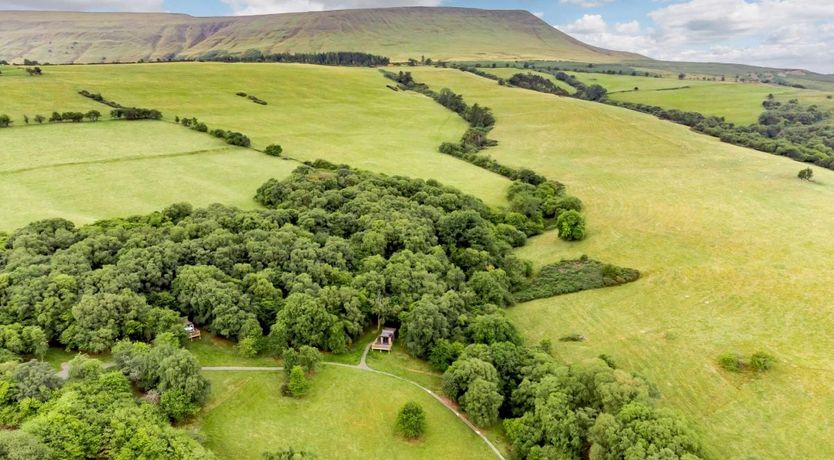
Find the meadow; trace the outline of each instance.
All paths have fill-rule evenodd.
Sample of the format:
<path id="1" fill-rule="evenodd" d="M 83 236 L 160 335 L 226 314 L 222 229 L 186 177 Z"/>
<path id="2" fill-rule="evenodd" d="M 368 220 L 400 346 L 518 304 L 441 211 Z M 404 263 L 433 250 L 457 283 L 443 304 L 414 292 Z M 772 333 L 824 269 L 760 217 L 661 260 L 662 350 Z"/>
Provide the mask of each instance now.
<path id="1" fill-rule="evenodd" d="M 251 209 L 257 206 L 253 198 L 255 190 L 269 178 L 286 176 L 298 166 L 297 162 L 270 157 L 255 151 L 231 147 L 216 139 L 170 123 L 150 121 L 125 122 L 101 121 L 96 123 L 44 125 L 11 128 L 0 131 L 0 140 L 3 144 L 0 189 L 5 198 L 0 205 L 0 230 L 11 230 L 38 219 L 60 217 L 79 223 L 87 223 L 107 217 L 126 216 L 156 211 L 175 202 L 189 202 L 199 207 L 217 202 Z"/>
<path id="2" fill-rule="evenodd" d="M 285 377 L 283 373 L 267 372 L 212 372 L 206 374 L 212 384 L 212 393 L 197 422 L 207 438 L 207 444 L 220 458 L 259 459 L 262 452 L 288 447 L 313 451 L 321 458 L 364 458 L 427 459 L 436 458 L 481 459 L 493 456 L 486 445 L 448 410 L 420 389 L 406 382 L 360 370 L 323 365 L 315 377 L 309 394 L 300 400 L 281 396 L 280 386 Z M 398 409 L 408 401 L 417 401 L 426 411 L 427 430 L 424 438 L 417 442 L 406 441 L 395 434 L 395 420 Z"/>
<path id="3" fill-rule="evenodd" d="M 642 279 L 629 285 L 540 300 L 512 307 L 508 313 L 530 341 L 551 338 L 556 354 L 570 362 L 607 352 L 623 368 L 639 371 L 660 387 L 663 405 L 682 411 L 698 426 L 711 457 L 731 458 L 755 455 L 764 458 L 788 458 L 801 451 L 806 458 L 830 458 L 834 453 L 824 421 L 834 408 L 834 391 L 828 383 L 834 370 L 829 332 L 834 326 L 830 288 L 834 247 L 829 243 L 834 217 L 828 210 L 834 199 L 834 172 L 816 168 L 817 182 L 809 183 L 795 179 L 802 163 L 728 145 L 680 126 L 624 109 L 499 86 L 494 82 L 455 70 L 415 69 L 415 78 L 437 88 L 450 87 L 468 101 L 491 106 L 498 121 L 490 136 L 500 142 L 488 152 L 506 165 L 529 167 L 564 183 L 587 204 L 588 238 L 581 243 L 564 243 L 551 233 L 536 238 L 518 252 L 538 266 L 583 254 L 612 263 L 637 268 L 643 273 Z M 727 373 L 715 361 L 720 353 L 735 351 L 749 355 L 760 349 L 775 354 L 779 362 L 774 370 L 764 375 Z M 589 340 L 579 343 L 558 342 L 559 337 L 573 333 L 585 335 Z"/>
<path id="4" fill-rule="evenodd" d="M 419 95 L 393 92 L 376 69 L 291 65 L 187 63 L 104 66 L 49 66 L 42 77 L 0 75 L 0 112 L 12 116 L 14 128 L 0 130 L 0 142 L 8 147 L 1 155 L 14 160 L 4 164 L 8 169 L 0 189 L 8 199 L 0 207 L 0 228 L 8 231 L 35 219 L 60 216 L 82 223 L 104 218 L 153 211 L 178 200 L 203 205 L 215 202 L 252 208 L 254 191 L 269 177 L 283 177 L 299 163 L 268 157 L 252 150 L 232 149 L 207 135 L 168 123 L 145 123 L 101 121 L 97 123 L 25 125 L 23 116 L 95 109 L 107 114 L 110 108 L 77 94 L 82 89 L 102 93 L 106 98 L 130 106 L 154 108 L 163 111 L 165 121 L 173 122 L 176 116 L 198 117 L 212 128 L 232 129 L 247 134 L 259 150 L 274 142 L 282 145 L 286 156 L 299 161 L 321 159 L 379 172 L 426 178 L 439 177 L 446 183 L 477 195 L 492 205 L 504 204 L 509 180 L 454 158 L 435 153 L 441 142 L 458 139 L 467 127 L 460 118 Z M 242 90 L 269 102 L 264 107 L 234 94 Z M 58 167 L 49 162 L 80 163 Z M 55 152 L 41 158 L 48 145 Z"/>
<path id="5" fill-rule="evenodd" d="M 659 106 L 663 108 L 697 112 L 707 115 L 723 116 L 728 121 L 738 124 L 747 125 L 755 122 L 763 110 L 762 103 L 771 93 L 779 99 L 786 100 L 811 92 L 783 86 L 762 84 L 710 81 L 664 77 L 660 78 L 623 75 L 615 75 L 588 73 L 570 73 L 586 84 L 598 84 L 609 90 L 609 97 L 614 100 Z"/>

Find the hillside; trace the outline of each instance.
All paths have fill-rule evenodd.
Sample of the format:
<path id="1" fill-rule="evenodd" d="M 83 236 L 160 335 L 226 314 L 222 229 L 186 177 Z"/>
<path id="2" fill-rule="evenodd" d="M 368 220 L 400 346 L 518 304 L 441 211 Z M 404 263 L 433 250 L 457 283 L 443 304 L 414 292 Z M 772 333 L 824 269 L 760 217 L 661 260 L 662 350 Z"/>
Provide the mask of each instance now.
<path id="1" fill-rule="evenodd" d="M 384 55 L 396 61 L 423 56 L 439 59 L 553 59 L 592 62 L 613 62 L 643 57 L 629 53 L 610 51 L 585 44 L 559 31 L 527 11 L 506 11 L 460 8 L 432 8 L 408 7 L 377 9 L 333 11 L 253 16 L 200 18 L 181 14 L 151 13 L 77 13 L 0 11 L 0 59 L 18 62 L 25 58 L 50 63 L 91 63 L 166 59 L 173 56 L 194 57 L 210 51 L 242 52 L 251 49 L 274 52 L 361 51 Z"/>

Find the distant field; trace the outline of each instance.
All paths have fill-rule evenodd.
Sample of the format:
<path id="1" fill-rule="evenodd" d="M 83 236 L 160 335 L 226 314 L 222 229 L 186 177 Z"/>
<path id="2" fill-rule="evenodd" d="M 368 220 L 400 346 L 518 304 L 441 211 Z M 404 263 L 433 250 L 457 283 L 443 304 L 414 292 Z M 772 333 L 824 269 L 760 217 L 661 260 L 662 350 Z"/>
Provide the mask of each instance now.
<path id="1" fill-rule="evenodd" d="M 205 204 L 216 201 L 239 206 L 254 206 L 253 193 L 268 177 L 285 175 L 298 164 L 267 157 L 252 151 L 239 152 L 205 135 L 168 123 L 138 124 L 104 121 L 96 123 L 24 126 L 23 115 L 59 111 L 96 109 L 106 114 L 110 108 L 76 94 L 85 88 L 125 105 L 158 108 L 169 122 L 176 116 L 196 116 L 213 127 L 241 131 L 251 137 L 255 148 L 263 148 L 272 143 L 281 143 L 287 156 L 300 160 L 325 159 L 379 172 L 437 179 L 479 196 L 491 204 L 503 204 L 509 180 L 436 151 L 441 142 L 459 139 L 467 126 L 460 118 L 420 95 L 391 91 L 378 70 L 297 65 L 253 64 L 195 64 L 113 65 L 107 66 L 49 66 L 42 77 L 0 75 L 0 114 L 8 113 L 16 123 L 13 128 L 0 130 L 0 144 L 7 146 L 0 157 L 17 159 L 0 167 L 24 171 L 1 182 L 0 189 L 8 198 L 0 208 L 1 228 L 10 229 L 37 218 L 61 216 L 83 222 L 114 215 L 148 212 L 179 200 Z M 32 169 L 56 161 L 62 163 L 82 161 L 86 164 L 59 169 Z M 234 94 L 243 90 L 269 102 L 263 107 Z M 105 163 L 89 163 L 110 157 L 119 158 L 147 155 L 155 157 Z M 209 147 L 219 151 L 198 155 L 181 155 Z"/>
<path id="2" fill-rule="evenodd" d="M 420 389 L 402 381 L 357 370 L 327 366 L 322 368 L 314 378 L 310 393 L 300 400 L 281 396 L 279 389 L 285 374 L 270 372 L 214 372 L 205 374 L 212 383 L 212 395 L 197 420 L 207 438 L 207 445 L 218 454 L 218 458 L 260 459 L 263 452 L 288 447 L 313 451 L 322 459 L 388 458 L 393 459 L 486 459 L 494 456 L 485 444 L 449 411 Z M 416 442 L 406 442 L 395 434 L 394 428 L 397 412 L 403 404 L 412 400 L 421 404 L 427 414 L 427 431 L 423 440 Z"/>
<path id="3" fill-rule="evenodd" d="M 519 253 L 539 265 L 583 254 L 643 271 L 643 279 L 629 285 L 536 301 L 510 308 L 510 316 L 531 341 L 550 338 L 558 355 L 570 361 L 608 353 L 623 367 L 639 371 L 660 387 L 664 405 L 684 411 L 703 433 L 708 450 L 713 458 L 744 458 L 749 455 L 765 458 L 834 458 L 834 450 L 825 420 L 834 409 L 834 389 L 830 384 L 834 369 L 830 351 L 834 343 L 830 280 L 834 278 L 834 248 L 829 241 L 834 222 L 834 172 L 815 167 L 817 183 L 805 183 L 795 179 L 801 163 L 755 151 L 734 147 L 650 116 L 623 109 L 505 87 L 473 75 L 450 70 L 417 69 L 414 77 L 435 87 L 450 87 L 468 100 L 492 107 L 499 122 L 490 135 L 501 143 L 489 153 L 506 164 L 529 167 L 563 182 L 586 203 L 589 226 L 588 239 L 578 244 L 561 243 L 552 232 L 535 239 Z M 760 377 L 728 374 L 717 366 L 716 358 L 721 352 L 736 351 L 748 354 L 761 349 L 775 354 L 780 362 L 774 370 Z M 575 332 L 589 337 L 585 343 L 561 343 L 557 338 Z"/>
<path id="4" fill-rule="evenodd" d="M 617 100 L 654 105 L 666 108 L 698 112 L 708 115 L 724 116 L 728 121 L 746 125 L 755 122 L 763 110 L 761 103 L 772 93 L 778 100 L 799 99 L 802 104 L 815 104 L 828 109 L 834 109 L 834 85 L 828 90 L 801 89 L 775 85 L 697 80 L 688 79 L 643 77 L 626 75 L 613 75 L 590 73 L 570 73 L 587 84 L 599 84 L 608 89 L 610 98 Z"/>
<path id="5" fill-rule="evenodd" d="M 144 121 L 134 122 L 108 122 L 32 126 L 0 130 L 0 142 L 4 146 L 0 154 L 0 193 L 4 198 L 0 203 L 0 218 L 2 230 L 11 230 L 35 220 L 50 217 L 63 217 L 79 223 L 86 223 L 106 217 L 146 213 L 160 209 L 174 202 L 187 201 L 195 205 L 206 205 L 216 202 L 248 208 L 257 206 L 252 197 L 256 189 L 270 177 L 284 177 L 297 167 L 299 163 L 274 158 L 246 149 L 232 148 L 216 139 L 169 123 Z"/>
<path id="6" fill-rule="evenodd" d="M 770 93 L 781 99 L 788 99 L 803 93 L 802 90 L 782 86 L 746 83 L 694 80 L 687 79 L 642 77 L 626 75 L 614 75 L 587 73 L 573 73 L 577 78 L 587 84 L 599 84 L 609 90 L 610 97 L 615 100 L 653 105 L 671 109 L 698 112 L 707 115 L 724 116 L 728 121 L 745 125 L 754 123 L 763 110 L 762 103 Z"/>

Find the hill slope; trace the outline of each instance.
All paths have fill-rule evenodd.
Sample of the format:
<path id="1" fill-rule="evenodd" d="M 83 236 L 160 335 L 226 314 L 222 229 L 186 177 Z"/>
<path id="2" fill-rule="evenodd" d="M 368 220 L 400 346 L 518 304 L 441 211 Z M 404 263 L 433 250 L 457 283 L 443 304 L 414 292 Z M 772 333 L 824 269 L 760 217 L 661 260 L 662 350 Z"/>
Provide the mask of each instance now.
<path id="1" fill-rule="evenodd" d="M 20 61 L 24 58 L 53 63 L 89 63 L 164 59 L 173 56 L 194 57 L 210 51 L 242 52 L 248 49 L 276 52 L 361 51 L 384 55 L 396 60 L 424 56 L 441 59 L 556 59 L 592 62 L 609 62 L 642 58 L 635 54 L 605 50 L 585 44 L 559 31 L 527 11 L 505 11 L 459 8 L 435 8 L 407 7 L 395 8 L 334 11 L 253 16 L 200 18 L 179 14 L 153 13 L 80 13 L 0 11 L 0 59 Z"/>

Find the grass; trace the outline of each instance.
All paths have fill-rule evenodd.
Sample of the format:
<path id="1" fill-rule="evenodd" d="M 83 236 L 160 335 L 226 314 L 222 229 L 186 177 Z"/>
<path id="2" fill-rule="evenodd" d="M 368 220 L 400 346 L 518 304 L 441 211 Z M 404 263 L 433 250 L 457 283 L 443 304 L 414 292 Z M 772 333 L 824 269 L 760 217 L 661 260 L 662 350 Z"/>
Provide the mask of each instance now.
<path id="1" fill-rule="evenodd" d="M 584 254 L 605 262 L 639 269 L 643 275 L 636 283 L 529 302 L 509 309 L 509 315 L 532 343 L 549 337 L 563 359 L 578 360 L 607 352 L 623 367 L 641 372 L 660 387 L 662 405 L 683 411 L 701 431 L 710 457 L 721 458 L 751 455 L 786 459 L 800 452 L 807 458 L 832 458 L 829 427 L 822 423 L 834 409 L 834 389 L 830 384 L 834 368 L 829 338 L 834 322 L 831 313 L 830 280 L 834 278 L 834 247 L 829 243 L 834 217 L 829 211 L 834 198 L 834 172 L 814 167 L 817 183 L 803 183 L 795 175 L 804 165 L 787 159 L 729 145 L 650 116 L 623 109 L 499 86 L 491 81 L 457 71 L 418 68 L 414 77 L 435 87 L 449 87 L 472 101 L 492 107 L 499 122 L 490 135 L 500 142 L 489 153 L 507 165 L 529 167 L 562 182 L 587 205 L 588 239 L 578 243 L 561 242 L 553 232 L 534 238 L 518 254 L 539 266 Z M 748 355 L 761 349 L 775 355 L 779 363 L 766 374 L 748 378 L 720 370 L 715 358 L 728 349 Z M 558 338 L 575 332 L 588 337 L 581 343 L 560 343 Z"/>
<path id="2" fill-rule="evenodd" d="M 9 229 L 39 218 L 61 216 L 81 222 L 154 210 L 176 201 L 190 201 L 197 205 L 216 202 L 251 208 L 255 189 L 270 177 L 281 177 L 296 167 L 294 163 L 266 157 L 255 152 L 232 149 L 206 135 L 164 123 L 129 125 L 111 121 L 92 124 L 23 126 L 23 114 L 95 108 L 105 113 L 109 109 L 75 93 L 84 88 L 123 104 L 161 109 L 169 122 L 177 115 L 198 117 L 210 126 L 247 133 L 257 149 L 276 142 L 282 145 L 286 156 L 302 160 L 324 159 L 378 172 L 436 179 L 479 196 L 492 205 L 504 204 L 509 180 L 436 151 L 441 142 L 459 139 L 467 125 L 459 117 L 420 95 L 391 91 L 377 69 L 298 65 L 187 63 L 107 66 L 50 66 L 42 77 L 0 76 L 0 112 L 12 115 L 16 127 L 0 130 L 0 143 L 7 147 L 0 156 L 19 159 L 9 168 L 26 169 L 57 162 L 142 156 L 140 160 L 91 163 L 69 167 L 36 169 L 4 177 L 0 189 L 6 199 L 0 209 L 1 228 Z M 270 103 L 262 107 L 234 94 L 238 91 L 250 92 Z M 198 155 L 179 155 L 208 148 L 214 150 Z"/>
<path id="3" fill-rule="evenodd" d="M 297 163 L 267 156 L 254 151 L 230 147 L 211 137 L 165 122 L 107 122 L 48 125 L 11 128 L 0 131 L 0 141 L 4 146 L 0 155 L 0 193 L 5 199 L 0 202 L 0 229 L 10 230 L 39 219 L 55 217 L 67 218 L 77 223 L 87 223 L 107 217 L 131 215 L 155 211 L 175 202 L 187 201 L 200 207 L 216 202 L 248 208 L 257 206 L 253 198 L 255 189 L 271 177 L 284 177 L 297 167 Z"/>
<path id="4" fill-rule="evenodd" d="M 196 421 L 207 437 L 207 444 L 220 458 L 259 459 L 262 452 L 288 447 L 313 451 L 321 458 L 375 458 L 414 459 L 433 458 L 484 459 L 493 456 L 486 445 L 449 411 L 421 390 L 405 382 L 364 371 L 329 366 L 322 368 L 313 379 L 310 392 L 302 400 L 280 396 L 280 386 L 285 377 L 283 373 L 221 372 L 206 373 L 213 387 L 210 399 Z M 426 411 L 427 429 L 424 439 L 416 442 L 404 441 L 394 433 L 396 413 L 407 401 L 417 401 Z"/>
<path id="5" fill-rule="evenodd" d="M 203 332 L 201 340 L 194 340 L 188 343 L 186 347 L 198 360 L 201 366 L 231 366 L 254 367 L 272 367 L 281 365 L 280 361 L 268 356 L 260 356 L 249 358 L 241 356 L 236 352 L 234 343 L 230 341 L 207 332 Z"/>

